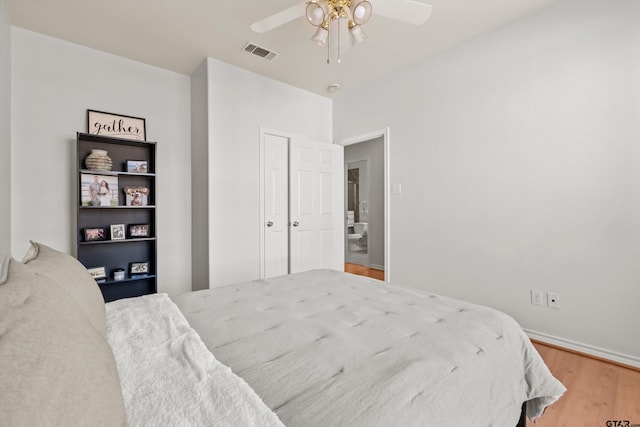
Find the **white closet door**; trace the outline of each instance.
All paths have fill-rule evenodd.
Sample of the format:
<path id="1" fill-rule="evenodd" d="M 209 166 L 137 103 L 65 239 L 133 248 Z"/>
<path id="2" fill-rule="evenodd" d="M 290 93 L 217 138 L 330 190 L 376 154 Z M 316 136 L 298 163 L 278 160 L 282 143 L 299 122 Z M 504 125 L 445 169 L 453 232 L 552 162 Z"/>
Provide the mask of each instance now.
<path id="1" fill-rule="evenodd" d="M 344 267 L 343 198 L 344 191 L 343 184 L 344 169 L 343 164 L 343 147 L 337 145 L 292 139 L 289 148 L 289 168 L 290 244 L 290 272 L 294 273 L 319 268 L 328 268 L 342 271 Z"/>
<path id="2" fill-rule="evenodd" d="M 289 138 L 277 135 L 265 134 L 264 139 L 264 178 L 265 182 L 264 207 L 264 274 L 266 278 L 289 274 L 289 254 L 288 211 L 289 207 L 288 198 L 288 160 Z"/>

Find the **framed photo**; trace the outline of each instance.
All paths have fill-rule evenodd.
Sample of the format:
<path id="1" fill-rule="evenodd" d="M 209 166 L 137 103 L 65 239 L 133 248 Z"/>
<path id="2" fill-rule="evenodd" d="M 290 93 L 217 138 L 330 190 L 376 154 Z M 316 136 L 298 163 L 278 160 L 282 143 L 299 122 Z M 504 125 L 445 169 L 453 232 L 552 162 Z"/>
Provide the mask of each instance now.
<path id="1" fill-rule="evenodd" d="M 125 225 L 123 224 L 113 224 L 115 225 L 111 225 L 111 240 L 124 240 L 126 239 L 125 230 Z"/>
<path id="2" fill-rule="evenodd" d="M 148 163 L 147 161 L 137 160 L 127 160 L 126 163 L 127 172 L 134 173 L 147 173 L 148 171 Z"/>
<path id="3" fill-rule="evenodd" d="M 128 227 L 128 236 L 131 238 L 141 238 L 150 237 L 150 231 L 149 224 L 130 224 Z"/>
<path id="4" fill-rule="evenodd" d="M 118 176 L 81 173 L 80 178 L 81 182 L 80 184 L 81 192 L 80 197 L 82 206 L 105 207 L 109 207 L 118 206 L 119 202 L 118 180 Z"/>
<path id="5" fill-rule="evenodd" d="M 103 135 L 128 139 L 139 140 L 144 141 L 146 138 L 145 119 L 131 116 L 116 114 L 94 110 L 87 110 L 87 130 L 89 134 L 98 135 Z"/>
<path id="6" fill-rule="evenodd" d="M 91 241 L 95 241 L 106 240 L 107 238 L 106 233 L 106 229 L 101 227 L 96 227 L 98 228 L 85 228 L 84 231 L 84 240 L 88 242 Z"/>
<path id="7" fill-rule="evenodd" d="M 106 279 L 106 273 L 104 265 L 103 267 L 99 267 L 87 269 L 92 278 L 97 281 L 101 279 Z"/>
<path id="8" fill-rule="evenodd" d="M 126 206 L 147 206 L 148 204 L 149 188 L 140 186 L 133 187 L 124 187 L 124 191 L 126 196 Z"/>
<path id="9" fill-rule="evenodd" d="M 134 275 L 144 275 L 149 274 L 149 262 L 132 262 L 129 266 L 129 274 L 133 276 Z"/>
<path id="10" fill-rule="evenodd" d="M 113 270 L 113 280 L 116 281 L 120 281 L 125 279 L 125 270 L 121 268 L 116 268 L 118 269 Z"/>

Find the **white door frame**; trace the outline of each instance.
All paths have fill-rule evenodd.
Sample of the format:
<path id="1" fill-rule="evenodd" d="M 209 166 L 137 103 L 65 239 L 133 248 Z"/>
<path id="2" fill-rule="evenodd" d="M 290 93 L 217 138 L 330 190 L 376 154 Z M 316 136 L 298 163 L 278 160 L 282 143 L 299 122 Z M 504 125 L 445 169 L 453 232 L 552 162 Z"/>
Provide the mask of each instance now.
<path id="1" fill-rule="evenodd" d="M 385 219 L 384 223 L 385 231 L 385 246 L 384 251 L 385 269 L 384 277 L 386 282 L 390 282 L 391 278 L 391 265 L 390 261 L 391 255 L 390 234 L 390 190 L 391 186 L 390 179 L 390 152 L 389 148 L 390 144 L 390 128 L 388 127 L 382 129 L 376 130 L 362 134 L 342 139 L 336 143 L 346 146 L 382 137 L 383 138 L 384 154 L 384 211 Z"/>

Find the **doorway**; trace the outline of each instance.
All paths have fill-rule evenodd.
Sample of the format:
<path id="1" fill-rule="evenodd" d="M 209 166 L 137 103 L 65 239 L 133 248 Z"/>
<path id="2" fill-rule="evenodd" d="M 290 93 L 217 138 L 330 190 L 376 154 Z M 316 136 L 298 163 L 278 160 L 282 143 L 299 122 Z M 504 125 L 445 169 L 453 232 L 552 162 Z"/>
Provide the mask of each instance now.
<path id="1" fill-rule="evenodd" d="M 390 276 L 389 255 L 389 201 L 388 192 L 389 186 L 388 154 L 389 128 L 341 141 L 344 146 L 345 176 L 345 271 L 389 281 Z"/>
<path id="2" fill-rule="evenodd" d="M 361 150 L 361 144 L 345 148 L 346 202 L 346 210 L 345 263 L 368 267 L 373 267 L 370 262 L 369 239 L 370 234 L 369 227 L 370 222 L 369 215 L 369 209 L 371 178 L 369 171 L 370 157 L 356 161 L 352 154 L 347 160 L 349 148 Z M 384 267 L 376 266 L 380 270 L 384 270 Z M 382 258 L 381 263 L 385 263 Z"/>

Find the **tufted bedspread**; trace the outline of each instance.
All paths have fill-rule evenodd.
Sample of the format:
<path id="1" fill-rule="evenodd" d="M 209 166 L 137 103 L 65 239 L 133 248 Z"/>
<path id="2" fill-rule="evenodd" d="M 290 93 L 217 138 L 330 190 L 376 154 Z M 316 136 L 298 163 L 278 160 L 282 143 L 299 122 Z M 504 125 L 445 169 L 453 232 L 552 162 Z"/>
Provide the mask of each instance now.
<path id="1" fill-rule="evenodd" d="M 527 401 L 527 416 L 535 419 L 566 390 L 552 375 L 517 323 L 507 315 L 489 308 L 435 295 L 408 287 L 384 284 L 375 280 L 334 271 L 319 270 L 287 276 L 194 292 L 173 299 L 212 353 L 248 383 L 288 427 L 334 426 L 481 426 L 512 427 L 518 422 L 522 402 Z"/>

